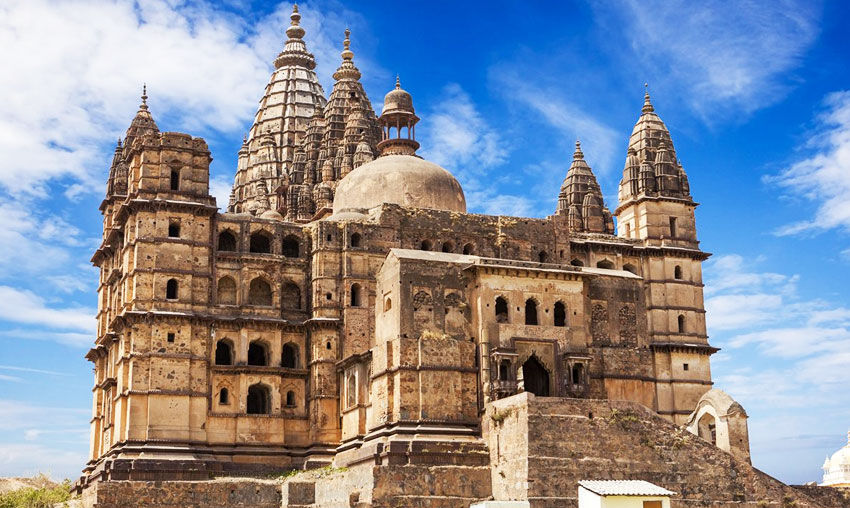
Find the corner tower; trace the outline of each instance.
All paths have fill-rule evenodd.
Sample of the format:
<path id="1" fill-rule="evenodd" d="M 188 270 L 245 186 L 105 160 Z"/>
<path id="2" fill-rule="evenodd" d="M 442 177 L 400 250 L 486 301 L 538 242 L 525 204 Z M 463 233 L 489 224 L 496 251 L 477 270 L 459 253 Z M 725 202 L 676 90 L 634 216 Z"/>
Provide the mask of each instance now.
<path id="1" fill-rule="evenodd" d="M 669 131 L 656 113 L 647 90 L 641 114 L 631 134 L 623 176 L 619 188 L 619 205 L 616 210 L 618 236 L 633 241 L 647 252 L 641 272 L 646 284 L 647 314 L 650 347 L 653 352 L 658 413 L 677 423 L 684 423 L 702 395 L 712 387 L 709 356 L 718 350 L 709 345 L 705 317 L 701 263 L 710 256 L 698 248 L 694 211 L 697 205 L 691 196 L 687 176 L 677 159 Z"/>

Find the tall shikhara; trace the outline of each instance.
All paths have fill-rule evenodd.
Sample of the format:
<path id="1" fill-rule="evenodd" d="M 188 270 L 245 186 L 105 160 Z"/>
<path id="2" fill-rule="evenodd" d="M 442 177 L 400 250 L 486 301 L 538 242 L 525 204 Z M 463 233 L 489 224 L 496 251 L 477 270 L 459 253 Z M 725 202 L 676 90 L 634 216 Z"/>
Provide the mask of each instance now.
<path id="1" fill-rule="evenodd" d="M 337 182 L 355 168 L 374 159 L 377 153 L 376 145 L 380 140 L 380 131 L 374 111 L 360 81 L 361 74 L 353 62 L 353 53 L 350 48 L 350 31 L 346 30 L 341 64 L 333 75 L 335 82 L 329 100 L 325 99 L 323 90 L 314 72 L 315 61 L 303 42 L 304 30 L 300 25 L 300 16 L 296 5 L 292 13 L 286 46 L 275 61 L 275 70 L 262 100 L 253 125 L 239 152 L 239 161 L 228 211 L 277 218 L 281 217 L 291 222 L 306 222 L 331 208 Z"/>

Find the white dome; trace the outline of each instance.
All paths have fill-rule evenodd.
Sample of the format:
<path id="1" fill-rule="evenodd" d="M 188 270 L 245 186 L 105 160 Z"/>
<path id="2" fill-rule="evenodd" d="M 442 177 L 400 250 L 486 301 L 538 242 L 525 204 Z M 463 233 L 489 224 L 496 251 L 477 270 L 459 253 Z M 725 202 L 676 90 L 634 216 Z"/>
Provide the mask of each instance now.
<path id="1" fill-rule="evenodd" d="M 340 181 L 336 189 L 333 207 L 334 215 L 347 211 L 363 211 L 385 203 L 391 203 L 409 207 L 425 208 L 466 213 L 466 202 L 461 186 L 451 173 L 436 164 L 411 155 L 385 155 L 354 170 Z"/>
<path id="2" fill-rule="evenodd" d="M 829 458 L 825 462 L 823 466 L 824 474 L 822 485 L 826 486 L 833 485 L 850 486 L 850 432 L 848 432 L 848 444 L 836 452 Z"/>

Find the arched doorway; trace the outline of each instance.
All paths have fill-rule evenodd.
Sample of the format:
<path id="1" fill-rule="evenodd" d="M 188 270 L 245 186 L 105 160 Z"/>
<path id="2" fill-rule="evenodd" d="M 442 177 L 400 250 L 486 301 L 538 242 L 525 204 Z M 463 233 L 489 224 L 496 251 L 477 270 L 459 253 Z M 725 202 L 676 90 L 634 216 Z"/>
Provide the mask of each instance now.
<path id="1" fill-rule="evenodd" d="M 524 390 L 532 393 L 537 396 L 543 396 L 545 397 L 550 395 L 549 382 L 549 374 L 545 368 L 535 356 L 530 356 L 522 366 Z"/>

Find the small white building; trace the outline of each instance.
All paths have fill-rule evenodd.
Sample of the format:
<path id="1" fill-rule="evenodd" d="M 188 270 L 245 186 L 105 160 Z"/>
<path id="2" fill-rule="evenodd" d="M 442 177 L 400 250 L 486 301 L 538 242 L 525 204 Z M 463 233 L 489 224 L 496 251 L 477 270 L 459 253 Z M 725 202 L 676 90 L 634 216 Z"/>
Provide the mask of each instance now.
<path id="1" fill-rule="evenodd" d="M 675 493 L 646 481 L 638 480 L 584 480 L 579 482 L 578 493 L 578 508 L 670 508 L 670 496 Z"/>

